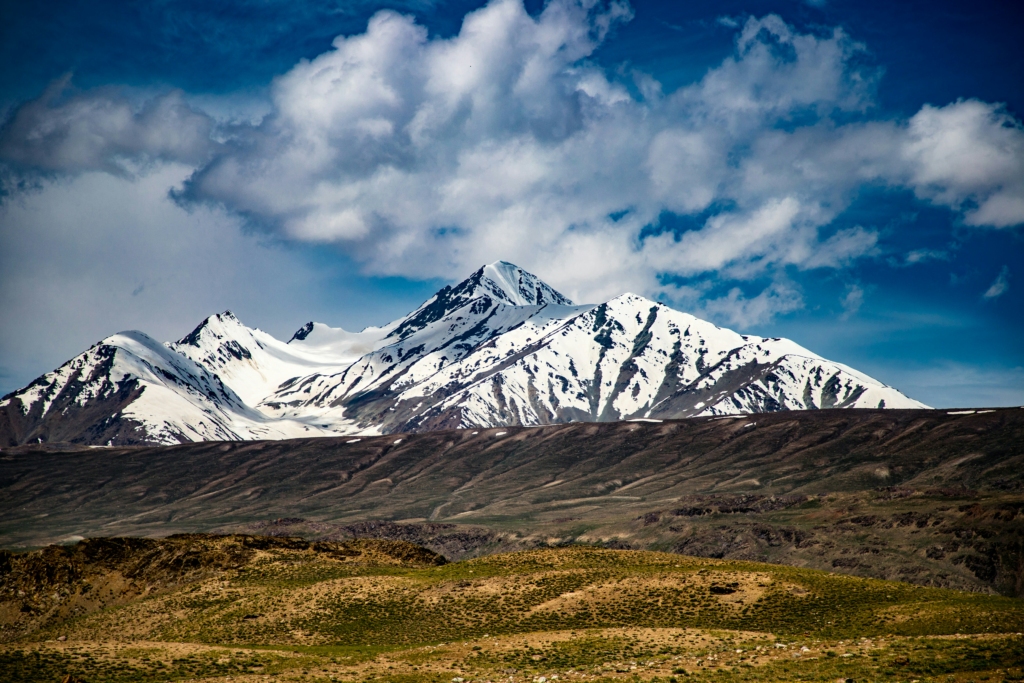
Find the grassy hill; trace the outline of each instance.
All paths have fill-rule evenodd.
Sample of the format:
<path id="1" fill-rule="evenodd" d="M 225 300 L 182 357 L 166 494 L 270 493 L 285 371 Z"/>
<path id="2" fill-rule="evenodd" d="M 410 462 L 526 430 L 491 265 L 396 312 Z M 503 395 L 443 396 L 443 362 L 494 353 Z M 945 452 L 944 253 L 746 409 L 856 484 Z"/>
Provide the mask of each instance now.
<path id="1" fill-rule="evenodd" d="M 699 680 L 716 681 L 869 680 L 1024 680 L 1024 606 L 1019 599 L 910 585 L 785 566 L 577 546 L 496 554 L 455 563 L 404 542 L 361 540 L 341 544 L 240 536 L 184 536 L 162 540 L 106 539 L 4 557 L 0 581 L 0 668 L 6 681 L 56 681 L 68 673 L 90 682 L 205 680 L 260 681 L 492 681 Z"/>

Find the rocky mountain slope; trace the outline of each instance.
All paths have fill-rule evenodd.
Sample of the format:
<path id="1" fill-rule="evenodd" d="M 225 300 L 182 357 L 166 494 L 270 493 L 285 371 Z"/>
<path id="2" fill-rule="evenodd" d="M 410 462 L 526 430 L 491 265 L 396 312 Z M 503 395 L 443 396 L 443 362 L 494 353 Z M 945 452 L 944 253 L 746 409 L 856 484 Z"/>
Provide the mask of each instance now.
<path id="1" fill-rule="evenodd" d="M 334 434 L 363 435 L 442 429 L 706 416 L 827 408 L 924 408 L 922 404 L 847 366 L 827 360 L 789 340 L 742 335 L 630 293 L 599 305 L 576 305 L 537 278 L 510 263 L 500 262 L 483 267 L 459 285 L 445 287 L 412 313 L 385 326 L 355 333 L 310 322 L 284 343 L 266 333 L 246 327 L 229 312 L 212 316 L 178 342 L 161 344 L 140 332 L 125 332 L 109 337 L 54 371 L 0 400 L 0 444 L 63 441 L 98 445 L 285 438 Z"/>
<path id="2" fill-rule="evenodd" d="M 577 543 L 676 551 L 683 554 L 780 563 L 925 584 L 1024 595 L 1024 409 L 967 412 L 919 410 L 795 411 L 740 417 L 702 417 L 678 420 L 432 431 L 414 434 L 140 447 L 96 448 L 34 444 L 0 450 L 0 547 L 30 547 L 100 535 L 164 536 L 171 533 L 221 530 L 339 540 L 354 536 L 413 541 L 453 559 L 539 545 Z"/>

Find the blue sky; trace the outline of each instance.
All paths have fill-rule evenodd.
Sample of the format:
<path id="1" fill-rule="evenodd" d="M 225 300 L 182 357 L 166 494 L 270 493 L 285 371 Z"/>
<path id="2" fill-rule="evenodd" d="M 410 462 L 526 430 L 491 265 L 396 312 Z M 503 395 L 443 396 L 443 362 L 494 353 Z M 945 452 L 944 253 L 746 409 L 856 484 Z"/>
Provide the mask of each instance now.
<path id="1" fill-rule="evenodd" d="M 144 3 L 0 2 L 0 315 L 0 393 L 19 387 L 114 331 L 139 328 L 161 339 L 179 338 L 209 313 L 231 308 L 247 323 L 285 338 L 310 318 L 349 329 L 387 322 L 488 260 L 513 260 L 577 299 L 594 301 L 632 290 L 745 332 L 790 337 L 828 358 L 849 364 L 934 406 L 1024 405 L 1024 49 L 1022 10 L 1007 2 L 571 2 L 291 2 L 264 0 L 216 4 L 168 0 Z"/>

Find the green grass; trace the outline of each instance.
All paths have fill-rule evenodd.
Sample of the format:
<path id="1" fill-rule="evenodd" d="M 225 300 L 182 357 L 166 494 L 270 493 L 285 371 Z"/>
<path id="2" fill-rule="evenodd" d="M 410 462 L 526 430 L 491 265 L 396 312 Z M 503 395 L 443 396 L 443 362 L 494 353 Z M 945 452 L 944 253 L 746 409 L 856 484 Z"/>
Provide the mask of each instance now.
<path id="1" fill-rule="evenodd" d="M 75 675 L 89 682 L 122 683 L 175 681 L 205 677 L 217 678 L 238 675 L 257 670 L 270 674 L 293 670 L 302 665 L 298 660 L 285 663 L 281 658 L 257 655 L 239 657 L 232 656 L 225 662 L 215 655 L 193 655 L 173 659 L 166 663 L 162 660 L 148 661 L 128 656 L 111 659 L 94 657 L 84 653 L 69 654 L 49 651 L 15 649 L 0 653 L 0 671 L 5 682 L 14 683 L 45 681 L 58 681 L 67 674 Z M 310 657 L 309 662 L 317 661 Z"/>
<path id="2" fill-rule="evenodd" d="M 56 625 L 0 650 L 0 670 L 9 681 L 56 681 L 66 673 L 78 673 L 89 683 L 196 680 L 326 680 L 417 682 L 485 681 L 513 675 L 521 682 L 554 675 L 600 680 L 682 681 L 911 680 L 929 681 L 1018 680 L 1024 652 L 1024 604 L 1018 599 L 937 589 L 775 565 L 690 558 L 677 555 L 570 547 L 492 556 L 431 568 L 369 567 L 284 554 L 174 591 Z M 65 646 L 52 644 L 58 633 L 69 636 Z"/>
<path id="3" fill-rule="evenodd" d="M 363 643 L 402 644 L 472 638 L 482 633 L 509 634 L 551 630 L 618 627 L 703 628 L 767 631 L 782 635 L 812 632 L 830 638 L 887 633 L 906 635 L 1003 632 L 1007 629 L 1024 630 L 1024 616 L 1017 600 L 749 563 L 689 561 L 670 556 L 671 566 L 661 556 L 649 553 L 621 553 L 575 548 L 570 550 L 524 553 L 519 557 L 495 556 L 433 569 L 348 572 L 337 570 L 286 571 L 276 581 L 267 573 L 256 583 L 265 589 L 261 599 L 241 609 L 232 597 L 185 598 L 172 606 L 193 611 L 191 625 L 199 642 L 274 640 L 273 628 L 249 635 L 238 627 L 240 612 L 271 608 L 297 588 L 313 586 L 321 581 L 360 578 L 403 579 L 399 586 L 382 581 L 367 595 L 341 591 L 319 599 L 315 610 L 275 626 L 306 630 L 334 643 L 353 645 Z M 715 574 L 767 572 L 773 580 L 757 600 L 738 608 L 721 603 L 700 580 L 712 567 Z M 574 610 L 529 612 L 533 609 L 564 594 L 625 581 L 612 600 L 583 605 Z M 481 594 L 473 587 L 493 579 L 504 580 L 503 593 Z M 640 578 L 669 585 L 631 587 L 627 580 Z M 441 591 L 435 600 L 424 599 L 425 591 Z M 230 587 L 253 585 L 245 576 Z M 785 585 L 798 586 L 804 594 L 795 596 Z M 173 628 L 164 635 L 181 637 L 179 628 Z"/>

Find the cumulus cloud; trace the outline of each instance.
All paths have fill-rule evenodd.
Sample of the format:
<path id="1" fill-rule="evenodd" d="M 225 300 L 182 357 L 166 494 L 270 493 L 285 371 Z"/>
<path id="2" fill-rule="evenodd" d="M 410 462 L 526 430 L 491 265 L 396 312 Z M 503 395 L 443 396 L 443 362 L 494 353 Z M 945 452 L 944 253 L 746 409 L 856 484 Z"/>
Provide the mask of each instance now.
<path id="1" fill-rule="evenodd" d="M 926 105 L 910 119 L 902 151 L 910 166 L 910 181 L 917 195 L 938 204 L 965 210 L 964 220 L 967 224 L 1006 227 L 1024 222 L 1024 127 L 1000 106 L 973 100 L 962 100 L 945 107 L 938 108 Z"/>
<path id="2" fill-rule="evenodd" d="M 615 23 L 630 18 L 626 5 L 554 1 L 538 16 L 530 16 L 518 0 L 498 0 L 467 16 L 458 36 L 433 40 L 409 17 L 390 12 L 376 14 L 362 35 L 337 38 L 332 51 L 299 65 L 274 83 L 274 114 L 242 142 L 225 150 L 192 177 L 179 196 L 185 201 L 223 202 L 258 224 L 294 239 L 341 243 L 372 273 L 443 276 L 501 256 L 554 276 L 555 284 L 590 299 L 607 286 L 654 291 L 659 273 L 695 275 L 724 268 L 740 278 L 778 266 L 835 267 L 872 250 L 876 236 L 866 229 L 842 233 L 821 244 L 817 230 L 833 219 L 855 181 L 838 181 L 843 171 L 832 157 L 783 166 L 778 160 L 820 145 L 813 134 L 785 134 L 774 127 L 806 114 L 822 121 L 835 111 L 862 112 L 870 103 L 872 77 L 849 66 L 860 47 L 839 30 L 823 35 L 798 34 L 776 16 L 749 20 L 737 34 L 736 54 L 696 84 L 666 96 L 650 77 L 637 77 L 637 95 L 586 60 Z M 730 205 L 694 233 L 638 237 L 663 212 L 703 212 L 716 202 Z M 831 134 L 848 146 L 846 166 L 857 165 L 860 129 Z M 584 268 L 565 267 L 566 259 L 588 258 Z"/>
<path id="3" fill-rule="evenodd" d="M 71 92 L 70 76 L 66 76 L 51 85 L 41 97 L 17 108 L 0 129 L 0 160 L 25 168 L 53 172 L 81 172 L 100 170 L 116 174 L 127 173 L 128 165 L 147 160 L 178 161 L 195 165 L 207 160 L 214 145 L 211 140 L 212 122 L 208 116 L 189 107 L 180 92 L 171 92 L 139 104 L 108 89 L 84 93 Z"/>
<path id="4" fill-rule="evenodd" d="M 1008 266 L 1003 266 L 995 280 L 982 296 L 986 299 L 994 299 L 1003 295 L 1009 288 L 1009 270 Z"/>
<path id="5" fill-rule="evenodd" d="M 707 300 L 699 310 L 707 317 L 735 327 L 746 328 L 769 321 L 778 315 L 803 308 L 803 299 L 798 290 L 789 283 L 782 281 L 773 283 L 754 297 L 746 297 L 738 287 L 732 288 L 726 296 Z"/>
<path id="6" fill-rule="evenodd" d="M 120 329 L 139 329 L 161 340 L 179 339 L 208 315 L 230 308 L 247 324 L 260 327 L 285 340 L 308 319 L 339 319 L 351 324 L 380 324 L 408 310 L 406 302 L 372 301 L 374 292 L 339 291 L 339 275 L 307 261 L 297 250 L 276 248 L 244 234 L 237 216 L 201 207 L 187 213 L 168 198 L 167 187 L 181 182 L 193 170 L 191 166 L 167 163 L 131 178 L 93 171 L 58 181 L 43 181 L 43 190 L 23 195 L 0 206 L 0 312 L 5 323 L 0 327 L 0 395 L 12 390 Z"/>
<path id="7" fill-rule="evenodd" d="M 363 34 L 337 37 L 331 50 L 288 71 L 273 82 L 271 112 L 257 125 L 238 127 L 214 146 L 208 120 L 170 95 L 139 108 L 100 93 L 62 98 L 52 94 L 22 107 L 3 128 L 0 157 L 48 169 L 118 168 L 118 159 L 130 154 L 198 160 L 195 172 L 174 194 L 182 204 L 217 204 L 245 217 L 250 225 L 294 241 L 338 244 L 370 274 L 449 278 L 501 257 L 534 270 L 575 298 L 594 300 L 629 290 L 673 295 L 667 280 L 715 275 L 725 279 L 778 281 L 785 269 L 842 268 L 877 251 L 878 235 L 870 226 L 836 230 L 829 227 L 864 184 L 910 189 L 921 198 L 962 213 L 967 224 L 1002 227 L 1024 222 L 1024 130 L 1000 107 L 972 100 L 926 108 L 904 121 L 871 119 L 876 73 L 858 66 L 864 48 L 841 30 L 801 33 L 773 14 L 738 24 L 734 53 L 699 81 L 668 94 L 650 75 L 634 74 L 628 82 L 589 61 L 595 50 L 632 13 L 625 1 L 551 0 L 539 14 L 530 16 L 520 0 L 495 0 L 466 16 L 457 36 L 433 39 L 412 17 L 385 10 L 373 16 Z M 800 305 L 800 296 L 774 285 L 750 300 L 737 291 L 710 307 L 731 320 L 753 320 Z M 664 213 L 705 217 L 693 229 L 674 233 L 658 223 Z"/>

